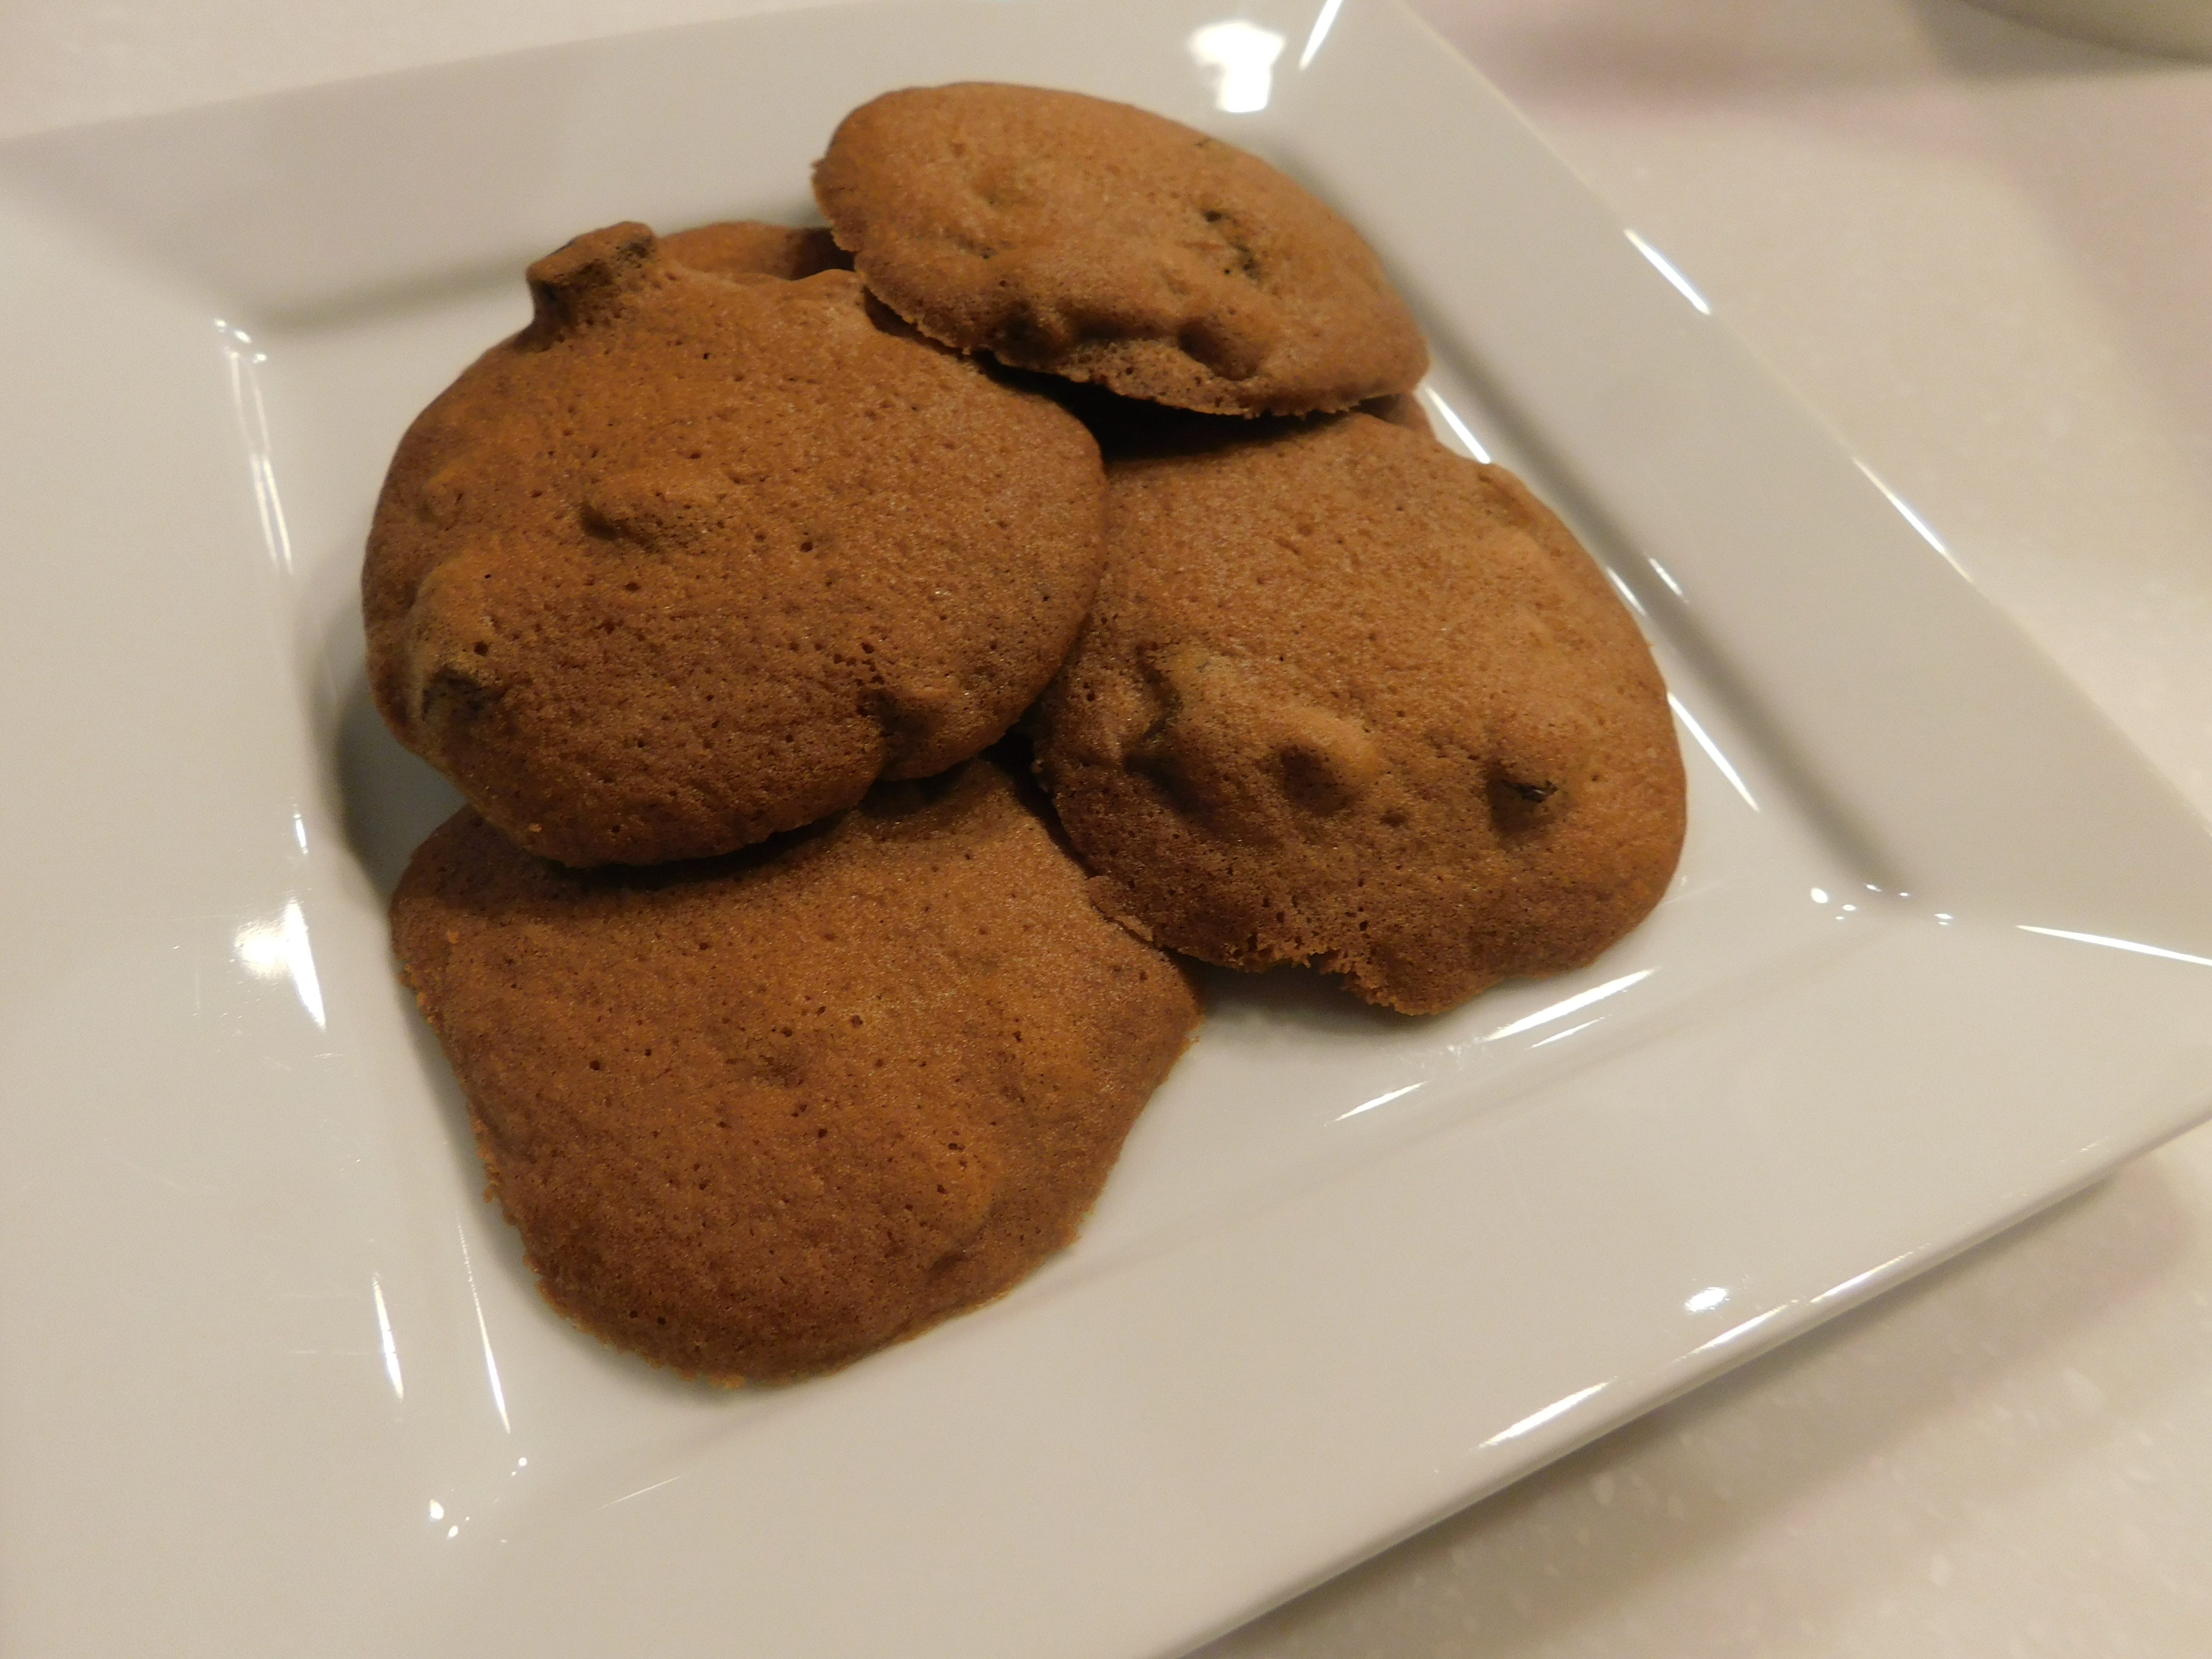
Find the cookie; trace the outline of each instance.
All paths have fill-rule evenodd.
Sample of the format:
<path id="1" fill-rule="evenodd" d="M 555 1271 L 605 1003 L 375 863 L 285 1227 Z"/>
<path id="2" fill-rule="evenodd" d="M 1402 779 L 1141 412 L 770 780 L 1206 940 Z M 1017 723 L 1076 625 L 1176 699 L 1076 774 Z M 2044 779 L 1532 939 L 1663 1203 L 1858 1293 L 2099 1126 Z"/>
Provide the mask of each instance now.
<path id="1" fill-rule="evenodd" d="M 799 228 L 748 221 L 712 222 L 659 238 L 662 254 L 675 262 L 697 270 L 727 276 L 763 276 L 797 281 L 830 269 L 851 270 L 851 258 L 838 248 L 827 229 L 817 228 Z"/>
<path id="2" fill-rule="evenodd" d="M 1103 478 L 1095 443 L 1054 401 L 994 380 L 974 361 L 878 325 L 858 279 L 836 270 L 793 282 L 723 279 L 671 260 L 646 227 L 628 223 L 585 235 L 530 268 L 536 320 L 474 364 L 414 422 L 399 446 L 376 509 L 362 580 L 372 693 L 398 739 L 441 769 L 486 818 L 529 849 L 575 865 L 715 855 L 852 805 L 875 781 L 939 772 L 994 741 L 1049 679 L 1080 625 L 1103 556 Z"/>
<path id="3" fill-rule="evenodd" d="M 1414 1013 L 1445 1010 L 1505 976 L 1553 974 L 1589 962 L 1649 912 L 1670 879 L 1684 834 L 1684 781 L 1664 687 L 1636 625 L 1569 532 L 1505 470 L 1467 460 L 1426 437 L 1361 413 L 1323 422 L 1257 428 L 1246 441 L 1117 460 L 1110 469 L 1109 564 L 1085 635 L 1034 716 L 1039 767 L 1076 850 L 1096 869 L 1095 902 L 1147 938 L 1216 963 L 1249 969 L 1304 961 L 1340 974 L 1366 1000 Z"/>
<path id="4" fill-rule="evenodd" d="M 1237 148 L 1147 111 L 1071 93 L 987 82 L 888 93 L 853 112 L 838 127 L 813 176 L 817 204 L 872 292 L 931 339 L 1139 398 L 1202 411 L 1242 415 L 1338 410 L 1415 386 L 1427 357 L 1416 325 L 1372 252 L 1344 219 L 1275 168 Z"/>
<path id="5" fill-rule="evenodd" d="M 885 786 L 827 826 L 733 858 L 696 866 L 577 872 L 526 855 L 465 808 L 419 848 L 392 902 L 394 946 L 465 1090 L 489 1182 L 554 1307 L 610 1342 L 684 1372 L 724 1382 L 787 1378 L 837 1366 L 1000 1294 L 1076 1234 L 1137 1113 L 1192 1036 L 1200 1006 L 1182 970 L 1098 915 L 1085 897 L 1083 874 L 1002 771 L 981 760 L 940 781 Z"/>

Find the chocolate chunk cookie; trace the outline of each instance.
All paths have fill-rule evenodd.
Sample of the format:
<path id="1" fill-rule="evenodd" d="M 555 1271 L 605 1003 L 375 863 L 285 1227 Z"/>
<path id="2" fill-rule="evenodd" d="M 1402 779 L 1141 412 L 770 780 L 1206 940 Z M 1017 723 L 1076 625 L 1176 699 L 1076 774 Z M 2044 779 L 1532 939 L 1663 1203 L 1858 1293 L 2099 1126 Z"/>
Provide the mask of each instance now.
<path id="1" fill-rule="evenodd" d="M 1343 410 L 1370 398 L 1411 389 L 1425 370 L 1426 353 L 1413 319 L 1366 244 L 1340 216 L 1273 167 L 1231 145 L 1144 110 L 1074 94 L 989 82 L 891 92 L 855 110 L 840 125 L 814 174 L 817 201 L 872 292 L 931 339 L 1161 403 L 1227 415 Z"/>
<path id="2" fill-rule="evenodd" d="M 1140 1108 L 1192 1036 L 1200 1008 L 1182 970 L 1101 916 L 1085 898 L 1083 874 L 1002 771 L 981 760 L 940 781 L 883 787 L 828 826 L 704 866 L 573 872 L 525 854 L 465 808 L 419 848 L 392 904 L 394 946 L 465 1091 L 489 1179 L 553 1306 L 608 1341 L 687 1373 L 721 1381 L 785 1378 L 839 1365 L 1000 1294 L 1076 1234 Z"/>
<path id="3" fill-rule="evenodd" d="M 1079 627 L 1102 560 L 1103 478 L 1094 441 L 1052 400 L 994 380 L 973 361 L 877 325 L 858 279 L 834 270 L 794 282 L 714 276 L 669 258 L 646 226 L 625 223 L 580 238 L 530 268 L 537 317 L 521 334 L 487 353 L 416 420 L 399 446 L 377 507 L 362 579 L 372 691 L 398 738 L 447 773 L 485 818 L 528 848 L 574 865 L 653 861 L 718 854 L 852 805 L 875 781 L 939 772 L 995 740 L 1048 679 Z"/>
<path id="4" fill-rule="evenodd" d="M 1037 711 L 1038 763 L 1075 848 L 1096 868 L 1095 902 L 1148 939 L 1242 969 L 1304 961 L 1343 975 L 1362 997 L 1413 1013 L 1445 1009 L 1506 976 L 1546 975 L 1587 963 L 1645 915 L 1669 881 L 1684 833 L 1684 782 L 1665 690 L 1637 627 L 1568 531 L 1507 471 L 1460 458 L 1428 438 L 1360 413 L 1322 422 L 1256 428 L 1245 441 L 1119 460 L 1110 469 L 1109 570 L 1082 639 Z"/>

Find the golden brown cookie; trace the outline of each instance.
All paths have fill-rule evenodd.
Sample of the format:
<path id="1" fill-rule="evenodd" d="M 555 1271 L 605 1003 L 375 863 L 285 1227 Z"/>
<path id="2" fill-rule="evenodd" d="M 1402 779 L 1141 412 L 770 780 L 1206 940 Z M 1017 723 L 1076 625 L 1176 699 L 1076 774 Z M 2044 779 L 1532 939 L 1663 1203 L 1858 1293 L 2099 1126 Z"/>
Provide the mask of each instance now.
<path id="1" fill-rule="evenodd" d="M 486 818 L 532 849 L 572 864 L 654 861 L 720 854 L 853 805 L 878 777 L 927 776 L 975 753 L 1000 736 L 1048 679 L 1080 625 L 1102 558 L 1103 473 L 1086 430 L 1051 400 L 994 380 L 973 361 L 877 326 L 857 278 L 833 270 L 796 282 L 722 279 L 666 258 L 647 228 L 629 223 L 583 236 L 530 268 L 536 320 L 475 363 L 417 419 L 400 444 L 377 507 L 362 579 L 372 692 L 398 738 L 445 771 Z"/>
<path id="2" fill-rule="evenodd" d="M 1140 1108 L 1190 1039 L 1200 1008 L 1182 970 L 1098 915 L 1084 896 L 1084 875 L 1001 770 L 981 760 L 940 781 L 884 787 L 830 825 L 732 859 L 689 866 L 574 872 L 527 856 L 465 809 L 418 849 L 392 903 L 394 946 L 465 1091 L 489 1179 L 553 1306 L 608 1341 L 687 1373 L 722 1381 L 784 1378 L 836 1366 L 1000 1294 L 1076 1234 Z"/>
<path id="3" fill-rule="evenodd" d="M 785 280 L 799 280 L 827 270 L 852 268 L 851 257 L 838 248 L 830 233 L 823 228 L 793 228 L 750 221 L 726 221 L 703 225 L 659 238 L 663 255 L 691 269 L 723 276 L 766 276 Z"/>
<path id="4" fill-rule="evenodd" d="M 1670 879 L 1683 836 L 1685 786 L 1665 690 L 1637 627 L 1571 535 L 1513 476 L 1363 413 L 1255 430 L 1246 441 L 1117 461 L 1110 470 L 1109 569 L 1082 640 L 1034 716 L 1039 767 L 1103 909 L 1157 942 L 1237 968 L 1304 961 L 1345 975 L 1359 995 L 1413 1013 L 1442 1011 L 1506 976 L 1547 975 L 1588 963 L 1644 916 Z"/>
<path id="5" fill-rule="evenodd" d="M 1344 219 L 1273 167 L 1230 144 L 1140 109 L 1070 93 L 987 82 L 888 93 L 848 115 L 815 169 L 816 200 L 871 291 L 932 339 L 1144 398 L 1225 415 L 1339 410 L 1415 386 L 1427 362 L 1419 331 L 1371 251 Z"/>

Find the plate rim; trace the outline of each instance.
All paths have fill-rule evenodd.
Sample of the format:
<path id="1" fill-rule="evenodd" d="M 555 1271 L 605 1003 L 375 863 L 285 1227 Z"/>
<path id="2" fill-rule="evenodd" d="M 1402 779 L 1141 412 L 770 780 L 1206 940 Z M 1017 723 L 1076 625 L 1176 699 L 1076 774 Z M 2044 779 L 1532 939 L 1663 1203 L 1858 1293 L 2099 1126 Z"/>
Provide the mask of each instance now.
<path id="1" fill-rule="evenodd" d="M 1192 1615 L 1204 1592 L 1192 1589 L 1188 1577 L 1177 1580 L 1176 1596 L 1150 1620 L 1146 1651 L 1175 1651 L 1174 1645 L 1204 1639 L 1474 1499 L 1626 1419 L 2002 1228 L 2075 1189 L 2124 1160 L 2202 1120 L 2208 1103 L 2193 1097 L 2185 1103 L 2162 1099 L 2124 1117 L 2114 1133 L 2061 1156 L 2056 1142 L 2043 1149 L 2043 1175 L 2017 1188 L 2018 1201 L 2008 1207 L 1987 1198 L 1972 1221 L 1933 1237 L 1919 1238 L 1911 1250 L 1835 1282 L 1852 1288 L 1837 1292 L 1832 1305 L 1801 1296 L 1788 1300 L 1734 1344 L 1711 1350 L 1708 1358 L 1692 1365 L 1689 1353 L 1677 1355 L 1656 1369 L 1647 1364 L 1640 1385 L 1589 1397 L 1590 1408 L 1569 1407 L 1522 1428 L 1534 1416 L 1566 1395 L 1534 1402 L 1538 1411 L 1498 1419 L 1492 1452 L 1471 1483 L 1462 1463 L 1456 1484 L 1407 1515 L 1403 1523 L 1377 1528 L 1370 1504 L 1358 1525 L 1338 1527 L 1332 1548 L 1316 1553 L 1311 1539 L 1302 1540 L 1306 1565 L 1291 1571 L 1232 1550 L 1216 1583 L 1239 1586 L 1237 1603 L 1198 1626 Z M 2151 951 L 2107 952 L 2112 960 L 2095 959 L 2094 973 L 2084 969 L 2084 978 L 2102 975 L 2131 996 L 2142 994 L 2143 1030 L 2170 1043 L 2186 1026 L 2171 986 L 2177 975 L 2163 966 L 2160 953 L 2197 963 L 2191 952 L 2212 949 L 2212 860 L 2190 864 L 2176 849 L 2204 845 L 2203 828 L 2178 798 L 2023 637 L 1966 586 L 1951 587 L 1954 577 L 1937 568 L 1876 493 L 1877 485 L 1851 478 L 1848 454 L 1819 428 L 1816 420 L 1767 376 L 1717 323 L 1709 328 L 1679 311 L 1677 296 L 1661 294 L 1656 276 L 1638 274 L 1638 266 L 1623 264 L 1641 287 L 1628 288 L 1626 276 L 1610 278 L 1611 292 L 1632 295 L 1638 326 L 1655 326 L 1688 358 L 1709 359 L 1724 366 L 1716 372 L 1723 383 L 1764 385 L 1766 398 L 1759 404 L 1762 413 L 1784 409 L 1825 446 L 1821 506 L 1836 513 L 1853 534 L 1887 547 L 1886 558 L 1899 571 L 1911 571 L 1909 592 L 1915 596 L 1949 595 L 1931 600 L 1954 625 L 1973 634 L 1975 649 L 1990 661 L 2002 662 L 2013 678 L 2006 683 L 2027 688 L 2035 708 L 2063 710 L 2069 723 L 2065 756 L 2094 759 L 2099 772 L 2154 815 L 2161 838 L 2153 856 L 2143 860 L 2185 879 L 2160 890 L 2170 927 Z M 1370 79 L 1407 70 L 1409 58 L 1420 58 L 1415 67 L 1456 82 L 1491 131 L 1503 131 L 1520 121 L 1492 93 L 1395 0 L 1348 0 L 1335 14 L 1328 49 L 1317 60 L 1328 74 L 1343 66 L 1346 86 L 1329 94 L 1364 99 L 1368 83 L 1361 79 L 1360 52 L 1374 60 Z M 625 1511 L 622 1534 L 562 1532 L 545 1537 L 546 1557 L 574 1563 L 612 1535 L 629 1540 L 624 1546 L 652 1570 L 645 1576 L 666 1581 L 669 1562 L 692 1561 L 679 1538 L 702 1515 L 714 1512 L 692 1506 L 705 1481 L 684 1481 L 658 1504 L 644 1503 Z M 958 13 L 966 16 L 1000 9 L 981 5 L 860 6 L 763 15 L 653 32 L 654 36 L 684 34 L 699 40 L 727 33 L 737 38 L 786 31 L 794 35 L 834 34 L 842 29 L 872 27 L 873 19 L 924 27 L 917 20 Z M 2106 871 L 2049 914 L 2045 935 L 2072 943 L 2140 945 L 2145 941 L 2123 931 L 2138 927 L 2148 897 L 2142 882 L 2105 880 Z M 1954 826 L 1947 830 L 1960 845 L 1951 849 L 1952 862 L 1936 879 L 1942 890 L 1970 892 L 1993 908 L 2037 885 L 2038 868 L 1975 870 L 1964 855 L 1972 840 Z M 1957 960 L 1952 945 L 1922 927 L 1925 917 L 1899 913 L 1870 938 L 1865 951 L 1894 954 L 1899 964 L 1910 958 L 1920 966 L 1895 971 L 1937 974 Z M 526 1588 L 500 1578 L 500 1589 L 460 1613 L 471 1622 L 495 1617 L 502 1645 L 520 1628 L 574 1614 L 578 1601 L 551 1609 L 527 1605 Z M 45 155 L 118 127 L 165 129 L 212 106 L 127 122 L 58 130 L 0 146 L 0 161 L 33 151 Z M 1663 521 L 1654 527 L 1632 517 L 1617 532 L 1625 542 L 1660 545 L 1695 589 L 1703 575 L 1694 548 L 1676 553 L 1674 542 L 1686 539 L 1680 526 Z M 1723 642 L 1734 642 L 1745 632 L 1716 583 L 1711 601 L 1700 592 L 1699 605 L 1712 603 L 1713 610 L 1671 619 L 1675 625 L 1705 627 Z M 2007 940 L 2006 963 L 2019 964 L 2023 984 L 2049 994 L 2039 977 L 2048 939 Z M 948 1386 L 948 1379 L 934 1375 L 948 1368 L 932 1364 L 922 1348 L 896 1356 L 893 1369 L 907 1374 L 929 1373 L 928 1386 Z M 471 70 L 500 59 L 469 59 L 436 70 L 405 70 L 373 79 L 374 83 L 421 82 L 426 76 Z M 613 37 L 519 56 L 611 51 L 650 36 Z M 1187 0 L 1147 0 L 1133 11 L 1162 20 L 1195 14 Z M 1271 21 L 1315 9 L 1270 0 L 1244 9 L 1254 16 Z M 1589 419 L 1587 414 L 1548 412 L 1540 398 L 1531 424 L 1541 429 Z M 994 1632 L 969 1628 L 945 1650 L 968 1653 L 992 1650 L 978 1644 Z M 1261 1234 L 1300 1200 L 1287 1199 L 1249 1220 Z M 1602 479 L 1582 488 L 1590 501 L 1611 501 L 1624 492 Z M 822 1386 L 822 1401 L 842 1400 L 855 1391 L 855 1382 L 832 1380 Z M 1010 1625 L 998 1634 L 1009 1643 L 1031 1640 L 1035 1627 Z M 450 1631 L 456 1608 L 444 1604 L 436 1608 L 431 1624 Z M 1132 1317 L 1117 1294 L 1108 1295 L 1110 1287 L 1099 1285 L 1097 1296 L 1120 1310 L 1115 1317 Z M 1790 716 L 1819 730 L 1818 709 L 1791 708 Z M 1841 961 L 1814 977 L 1846 979 L 1853 970 Z M 320 88 L 275 95 L 280 99 L 317 99 L 331 90 Z M 1031 1356 L 1032 1368 L 1054 1375 L 1049 1356 Z M 1381 1177 L 1359 1170 L 1346 1180 L 1370 1186 Z M 1754 684 L 1772 668 L 1753 661 L 1748 677 Z M 1576 198 L 1591 212 L 1610 217 L 1584 192 Z M 1023 8 L 1036 14 L 1071 15 L 1058 7 Z M 714 1610 L 696 1605 L 681 1614 L 701 1619 Z M 1382 1161 L 1394 1168 L 1412 1157 L 1410 1151 Z M 1448 1132 L 1463 1140 L 1479 1137 L 1475 1128 Z M 1425 1147 L 1421 1157 L 1434 1166 L 1436 1149 Z M 1495 1125 L 1479 1131 L 1480 1138 L 1501 1133 Z M 1386 252 L 1395 253 L 1399 242 L 1385 236 Z M 1475 355 L 1495 356 L 1498 348 L 1480 347 Z M 1122 1651 L 1097 1644 L 1087 1651 Z M 1583 190 L 1570 176 L 1565 182 L 1573 191 Z M 1915 839 L 1909 830 L 1902 836 L 1909 846 Z M 1426 108 L 1411 94 L 1406 102 Z M 511 1571 L 495 1565 L 494 1576 Z M 2048 848 L 2035 849 L 2047 861 Z"/>

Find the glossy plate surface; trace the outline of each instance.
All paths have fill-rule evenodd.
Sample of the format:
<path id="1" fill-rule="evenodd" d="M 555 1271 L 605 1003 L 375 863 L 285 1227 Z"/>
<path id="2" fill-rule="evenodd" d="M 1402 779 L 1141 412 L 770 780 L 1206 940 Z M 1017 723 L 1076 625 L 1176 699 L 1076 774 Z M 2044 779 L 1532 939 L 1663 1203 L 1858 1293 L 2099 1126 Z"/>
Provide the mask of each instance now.
<path id="1" fill-rule="evenodd" d="M 1749 360 L 1661 255 L 1612 221 L 1493 94 L 1389 0 L 1142 0 L 1107 9 L 1000 3 L 810 12 L 599 43 L 40 139 L 0 150 L 0 300 L 11 323 L 0 456 L 9 534 L 0 1021 L 0 1650 L 33 1654 L 688 1653 L 1166 1656 L 2083 1182 L 2201 1116 L 2212 1079 L 2212 845 L 2197 823 L 1836 444 Z M 1585 974 L 1502 989 L 1435 1021 L 1385 1019 L 1293 975 L 1222 984 L 1207 1032 L 1146 1115 L 1083 1241 L 1002 1303 L 817 1383 L 724 1395 L 664 1377 L 577 1334 L 544 1307 L 481 1186 L 459 1101 L 387 963 L 382 895 L 451 794 L 386 738 L 366 702 L 354 581 L 369 507 L 392 444 L 416 409 L 526 312 L 520 267 L 587 226 L 806 214 L 806 167 L 845 108 L 890 86 L 968 78 L 1038 81 L 1124 98 L 1224 133 L 1302 175 L 1370 234 L 1431 331 L 1439 422 L 1523 471 L 1573 521 L 1647 620 L 1677 698 L 1692 779 L 1692 834 L 1678 883 L 1654 919 Z"/>

